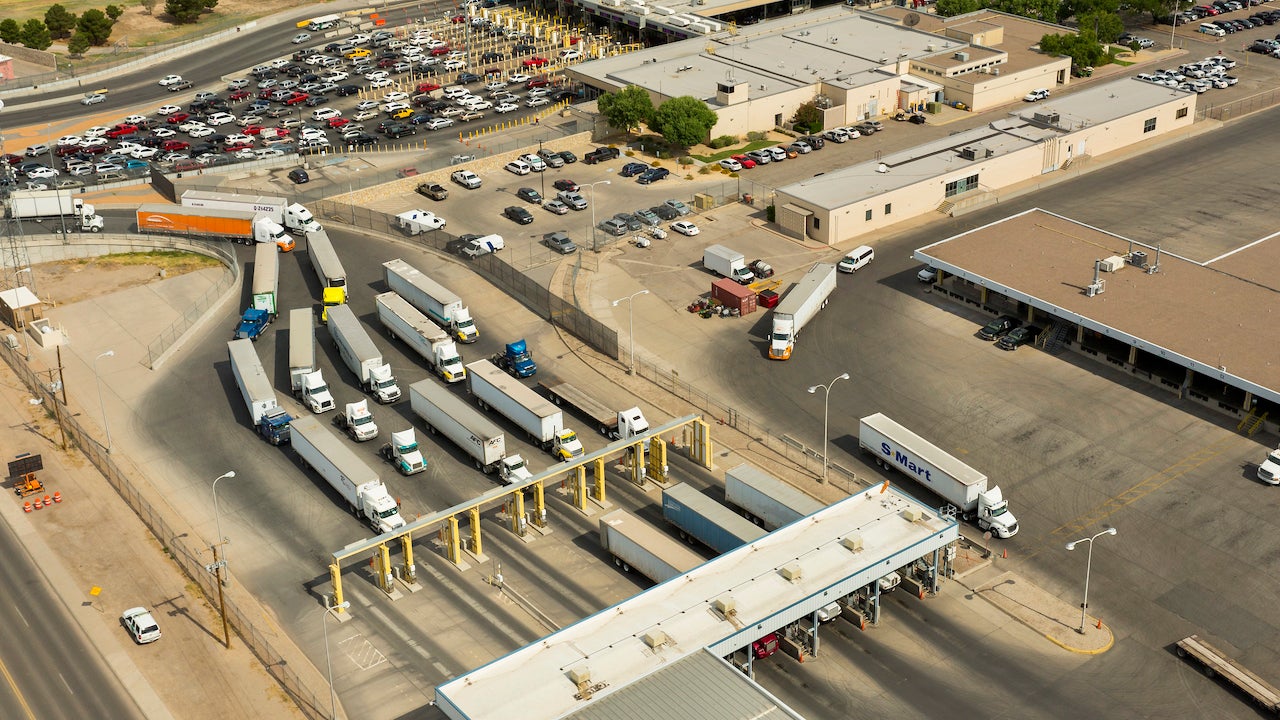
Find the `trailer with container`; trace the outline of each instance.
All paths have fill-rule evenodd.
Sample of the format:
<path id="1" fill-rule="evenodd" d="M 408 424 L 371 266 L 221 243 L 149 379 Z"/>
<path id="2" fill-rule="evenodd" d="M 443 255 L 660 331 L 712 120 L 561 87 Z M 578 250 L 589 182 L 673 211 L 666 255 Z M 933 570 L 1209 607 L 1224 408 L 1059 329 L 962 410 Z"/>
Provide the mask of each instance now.
<path id="1" fill-rule="evenodd" d="M 260 436 L 273 445 L 287 444 L 290 440 L 290 425 L 292 418 L 279 404 L 276 394 L 266 374 L 253 344 L 242 340 L 233 340 L 228 342 L 228 356 L 233 375 L 249 413 L 251 425 Z"/>
<path id="2" fill-rule="evenodd" d="M 282 251 L 293 250 L 294 241 L 281 226 L 268 217 L 250 212 L 197 208 L 189 208 L 156 203 L 141 205 L 136 212 L 137 231 L 144 233 L 163 233 L 196 237 L 204 239 L 227 240 L 238 244 L 273 243 Z"/>
<path id="3" fill-rule="evenodd" d="M 705 268 L 715 274 L 732 279 L 743 285 L 751 283 L 755 279 L 752 271 L 748 268 L 743 254 L 721 245 L 710 245 L 704 249 L 703 264 Z"/>
<path id="4" fill-rule="evenodd" d="M 306 233 L 309 260 L 322 288 L 322 297 L 321 321 L 327 323 L 329 308 L 348 303 L 345 271 L 324 229 Z"/>
<path id="5" fill-rule="evenodd" d="M 819 263 L 812 266 L 801 279 L 784 297 L 772 313 L 772 330 L 770 339 L 769 358 L 777 360 L 788 360 L 791 356 L 799 333 L 827 304 L 830 296 L 836 286 L 837 271 L 835 264 Z"/>
<path id="6" fill-rule="evenodd" d="M 398 503 L 391 496 L 376 472 L 372 469 L 335 435 L 312 417 L 302 417 L 293 422 L 292 447 L 304 465 L 318 474 L 342 496 L 351 511 L 370 525 L 375 532 L 386 533 L 404 527 L 405 522 L 399 511 Z"/>
<path id="7" fill-rule="evenodd" d="M 287 199 L 277 196 L 260 196 L 192 190 L 187 190 L 181 195 L 180 204 L 185 207 L 230 210 L 263 214 L 292 233 L 297 234 L 319 231 L 322 227 L 306 207 L 298 203 L 289 203 Z"/>
<path id="8" fill-rule="evenodd" d="M 457 296 L 401 259 L 384 262 L 384 278 L 387 286 L 448 331 L 461 343 L 475 343 L 479 336 L 478 329 L 467 308 Z"/>
<path id="9" fill-rule="evenodd" d="M 704 562 L 703 558 L 684 545 L 639 518 L 624 510 L 620 509 L 608 513 L 599 519 L 599 532 L 602 546 L 614 559 L 615 564 L 626 572 L 636 571 L 654 582 L 659 584 L 693 570 Z"/>
<path id="10" fill-rule="evenodd" d="M 1018 532 L 1018 523 L 997 485 L 989 484 L 986 476 L 881 413 L 876 413 L 859 420 L 859 446 L 874 456 L 879 466 L 900 471 L 956 508 L 964 520 L 975 521 L 979 528 L 1002 538 L 1010 538 Z"/>
<path id="11" fill-rule="evenodd" d="M 496 472 L 505 483 L 519 482 L 531 476 L 519 455 L 506 456 L 505 437 L 500 429 L 475 409 L 454 394 L 429 379 L 425 379 L 410 386 L 409 391 L 411 409 L 425 424 L 431 434 L 442 434 L 456 445 L 471 458 L 476 468 L 488 474 Z"/>
<path id="12" fill-rule="evenodd" d="M 310 310 L 303 308 L 290 310 L 289 321 L 289 343 L 290 385 L 295 398 L 306 405 L 314 413 L 322 413 L 335 409 L 335 404 L 321 371 L 316 365 L 314 324 Z"/>
<path id="13" fill-rule="evenodd" d="M 389 364 L 384 362 L 382 354 L 374 344 L 349 305 L 334 306 L 329 311 L 329 330 L 331 338 L 345 365 L 355 374 L 362 389 L 384 404 L 394 402 L 402 396 Z"/>
<path id="14" fill-rule="evenodd" d="M 625 440 L 640 436 L 649 431 L 649 424 L 642 411 L 637 406 L 624 410 L 614 410 L 597 401 L 585 392 L 567 382 L 563 382 L 553 379 L 546 379 L 538 384 L 555 405 L 566 406 L 577 411 L 591 421 L 596 429 L 605 437 L 616 440 Z"/>
<path id="15" fill-rule="evenodd" d="M 687 540 L 696 540 L 720 555 L 766 535 L 765 530 L 687 484 L 679 483 L 663 490 L 663 517 L 678 530 L 681 538 Z"/>
<path id="16" fill-rule="evenodd" d="M 469 392 L 476 397 L 481 409 L 494 409 L 526 432 L 531 440 L 560 460 L 569 461 L 582 456 L 585 450 L 573 429 L 564 427 L 563 414 L 557 407 L 529 388 L 519 383 L 487 360 L 479 360 L 468 365 L 467 383 Z"/>
<path id="17" fill-rule="evenodd" d="M 377 437 L 379 430 L 369 409 L 367 400 L 363 399 L 359 401 L 346 404 L 342 413 L 337 414 L 334 418 L 334 425 L 345 432 L 354 442 L 362 442 L 371 440 Z"/>
<path id="18" fill-rule="evenodd" d="M 491 357 L 491 362 L 514 377 L 525 378 L 533 376 L 537 371 L 537 365 L 533 358 L 533 354 L 528 348 L 526 341 L 523 338 L 514 342 L 506 344 L 503 352 L 495 354 Z"/>
<path id="19" fill-rule="evenodd" d="M 412 427 L 405 430 L 392 432 L 390 442 L 383 445 L 378 453 L 396 467 L 397 471 L 406 476 L 422 472 L 427 469 L 427 464 L 419 448 L 414 429 Z"/>
<path id="20" fill-rule="evenodd" d="M 454 341 L 449 334 L 395 292 L 387 292 L 374 297 L 377 315 L 389 334 L 400 339 L 420 356 L 431 370 L 445 382 L 452 383 L 465 380 L 466 371 Z"/>
<path id="21" fill-rule="evenodd" d="M 53 232 L 61 232 L 64 226 L 69 230 L 87 231 L 95 233 L 103 231 L 105 220 L 96 214 L 95 207 L 70 193 L 56 190 L 46 191 L 13 191 L 9 196 L 8 217 L 41 223 L 45 220 L 57 220 L 52 226 Z"/>
<path id="22" fill-rule="evenodd" d="M 260 244 L 255 249 L 255 258 L 251 289 L 252 293 L 252 307 L 268 313 L 268 321 L 274 321 L 278 315 L 278 305 L 277 301 L 279 284 L 279 254 L 276 248 L 268 244 Z"/>
<path id="23" fill-rule="evenodd" d="M 725 471 L 725 494 L 727 503 L 740 509 L 749 519 L 771 531 L 821 510 L 825 505 L 794 487 L 751 465 L 743 464 Z"/>

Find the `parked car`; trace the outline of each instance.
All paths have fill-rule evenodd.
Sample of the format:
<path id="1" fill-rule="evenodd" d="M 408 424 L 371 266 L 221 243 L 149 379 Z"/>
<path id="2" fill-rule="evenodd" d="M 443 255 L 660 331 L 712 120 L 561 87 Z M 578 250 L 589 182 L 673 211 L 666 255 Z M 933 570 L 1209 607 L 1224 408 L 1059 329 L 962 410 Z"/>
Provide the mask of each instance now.
<path id="1" fill-rule="evenodd" d="M 543 207 L 554 214 L 561 215 L 568 213 L 569 209 L 563 202 L 557 199 L 548 199 L 543 203 Z"/>
<path id="2" fill-rule="evenodd" d="M 623 166 L 619 172 L 620 177 L 632 177 L 643 173 L 650 169 L 649 165 L 639 162 L 628 162 Z"/>
<path id="3" fill-rule="evenodd" d="M 135 607 L 124 611 L 121 617 L 121 622 L 137 644 L 148 644 L 159 640 L 163 635 L 150 611 L 143 607 Z"/>
<path id="4" fill-rule="evenodd" d="M 666 168 L 651 168 L 637 177 L 638 184 L 651 184 L 664 179 L 670 175 L 670 170 Z"/>
<path id="5" fill-rule="evenodd" d="M 543 200 L 542 196 L 536 189 L 527 187 L 522 187 L 517 190 L 516 195 L 520 199 L 536 204 L 541 204 Z"/>
<path id="6" fill-rule="evenodd" d="M 289 180 L 296 184 L 304 184 L 308 182 L 310 178 L 306 170 L 299 168 L 295 168 L 289 172 L 287 176 Z"/>
<path id="7" fill-rule="evenodd" d="M 994 319 L 977 332 L 978 337 L 984 340 L 995 340 L 1021 325 L 1021 321 L 1015 317 L 1008 315 L 1003 315 Z"/>
<path id="8" fill-rule="evenodd" d="M 417 186 L 416 191 L 419 194 L 434 200 L 440 201 L 445 200 L 448 196 L 448 189 L 438 183 L 422 183 Z"/>
<path id="9" fill-rule="evenodd" d="M 453 182 L 469 189 L 477 189 L 481 187 L 482 181 L 480 177 L 470 170 L 459 170 L 453 172 L 450 177 Z"/>
<path id="10" fill-rule="evenodd" d="M 846 273 L 853 273 L 869 264 L 874 258 L 874 251 L 870 246 L 862 245 L 855 248 L 848 253 L 838 262 L 837 267 L 838 271 Z"/>
<path id="11" fill-rule="evenodd" d="M 1013 329 L 1000 338 L 995 342 L 996 346 L 1003 350 L 1011 351 L 1015 350 L 1022 345 L 1033 343 L 1041 332 L 1040 328 L 1030 325 L 1023 325 Z"/>
<path id="12" fill-rule="evenodd" d="M 595 164 L 620 157 L 621 152 L 616 148 L 608 147 L 599 147 L 586 154 L 583 158 L 584 164 Z"/>
<path id="13" fill-rule="evenodd" d="M 671 228 L 682 235 L 691 236 L 698 235 L 700 231 L 696 224 L 688 221 L 676 221 L 671 224 Z"/>
<path id="14" fill-rule="evenodd" d="M 517 206 L 508 206 L 503 210 L 503 214 L 508 218 L 520 224 L 531 224 L 534 220 L 533 215 L 524 208 Z"/>
<path id="15" fill-rule="evenodd" d="M 1050 95 L 1050 90 L 1041 88 L 1034 90 L 1025 95 L 1023 99 L 1026 102 L 1035 102 L 1040 100 L 1047 99 Z"/>

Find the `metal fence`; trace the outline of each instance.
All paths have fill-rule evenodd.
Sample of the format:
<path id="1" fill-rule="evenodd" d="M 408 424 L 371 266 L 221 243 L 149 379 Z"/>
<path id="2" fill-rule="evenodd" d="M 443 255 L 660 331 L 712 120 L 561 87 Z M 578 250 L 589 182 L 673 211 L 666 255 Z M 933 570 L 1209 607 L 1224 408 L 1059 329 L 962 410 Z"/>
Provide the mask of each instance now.
<path id="1" fill-rule="evenodd" d="M 53 414 L 61 423 L 65 435 L 101 473 L 126 503 L 131 508 L 186 575 L 211 599 L 217 594 L 216 579 L 204 567 L 212 558 L 201 539 L 189 536 L 189 530 L 178 531 L 165 516 L 176 516 L 176 510 L 155 504 L 148 498 L 157 496 L 140 489 L 130 475 L 103 446 L 97 443 L 57 393 L 24 362 L 21 351 L 0 345 L 0 353 L 34 397 L 41 399 L 45 408 L 54 408 Z M 318 696 L 290 667 L 285 657 L 274 649 L 269 633 L 255 625 L 250 615 L 229 597 L 225 603 L 229 622 L 246 645 L 307 718 L 327 717 L 327 689 Z"/>
<path id="2" fill-rule="evenodd" d="M 192 250 L 221 260 L 231 272 L 223 275 L 186 309 L 182 316 L 165 329 L 147 347 L 147 366 L 154 370 L 163 356 L 209 309 L 213 307 L 228 289 L 240 285 L 242 272 L 240 263 L 234 252 L 222 245 L 199 241 L 173 239 L 169 241 L 162 236 L 146 236 L 146 244 L 152 248 L 167 248 Z"/>
<path id="3" fill-rule="evenodd" d="M 1225 121 L 1280 104 L 1280 90 L 1268 90 L 1245 98 L 1227 103 L 1211 105 L 1201 111 L 1201 116 L 1221 121 Z"/>

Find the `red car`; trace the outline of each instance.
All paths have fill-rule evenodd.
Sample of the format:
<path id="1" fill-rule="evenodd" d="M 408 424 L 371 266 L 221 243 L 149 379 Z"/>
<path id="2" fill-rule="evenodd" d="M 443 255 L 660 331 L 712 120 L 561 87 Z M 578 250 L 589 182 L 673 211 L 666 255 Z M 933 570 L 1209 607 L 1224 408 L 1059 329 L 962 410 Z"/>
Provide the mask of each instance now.
<path id="1" fill-rule="evenodd" d="M 56 148 L 55 152 L 56 156 L 61 157 L 79 152 L 83 148 L 78 145 L 61 145 Z"/>
<path id="2" fill-rule="evenodd" d="M 531 89 L 541 87 L 545 87 L 549 85 L 548 79 L 544 76 L 539 76 L 530 79 L 526 84 L 526 89 Z"/>
<path id="3" fill-rule="evenodd" d="M 5 163 L 12 166 L 19 164 L 26 159 L 22 156 L 17 155 L 10 153 L 5 153 L 0 159 Z"/>
<path id="4" fill-rule="evenodd" d="M 558 179 L 553 184 L 554 188 L 558 190 L 571 191 L 576 191 L 580 188 L 576 183 L 568 179 Z"/>
<path id="5" fill-rule="evenodd" d="M 165 151 L 179 151 L 189 149 L 190 145 L 188 142 L 179 140 L 166 140 L 161 144 L 161 149 Z"/>
<path id="6" fill-rule="evenodd" d="M 542 67 L 550 62 L 547 58 L 539 56 L 534 56 L 523 61 L 522 65 L 527 68 L 532 67 Z"/>
<path id="7" fill-rule="evenodd" d="M 461 14 L 451 17 L 451 22 L 455 24 L 459 24 L 466 21 L 466 16 Z"/>
<path id="8" fill-rule="evenodd" d="M 750 169 L 756 167 L 756 162 L 751 158 L 745 155 L 735 155 L 731 157 L 740 163 L 744 169 Z"/>
<path id="9" fill-rule="evenodd" d="M 265 127 L 259 124 L 252 124 L 243 128 L 241 132 L 247 135 L 259 135 Z"/>
<path id="10" fill-rule="evenodd" d="M 289 106 L 295 105 L 305 101 L 310 97 L 307 93 L 297 92 L 285 100 L 284 105 Z"/>
<path id="11" fill-rule="evenodd" d="M 119 124 L 108 131 L 105 135 L 110 138 L 117 138 L 136 133 L 138 130 L 137 126 L 126 124 Z"/>
<path id="12" fill-rule="evenodd" d="M 260 91 L 257 96 L 259 99 L 270 100 L 272 95 L 276 90 L 276 88 L 267 88 Z"/>
<path id="13" fill-rule="evenodd" d="M 431 49 L 429 54 L 432 56 L 437 56 L 446 55 L 452 50 L 447 46 L 441 46 Z"/>
<path id="14" fill-rule="evenodd" d="M 247 90 L 239 90 L 229 94 L 229 101 L 234 102 L 242 101 L 251 97 L 251 92 Z"/>
<path id="15" fill-rule="evenodd" d="M 417 85 L 416 92 L 420 94 L 424 93 L 428 93 L 436 90 L 441 89 L 441 85 L 431 82 L 422 82 Z"/>
<path id="16" fill-rule="evenodd" d="M 333 117 L 328 120 L 327 124 L 329 128 L 340 128 L 350 123 L 350 119 L 342 117 Z"/>
<path id="17" fill-rule="evenodd" d="M 167 117 L 166 122 L 170 124 L 180 124 L 188 120 L 190 117 L 189 113 L 180 112 L 171 115 Z"/>
<path id="18" fill-rule="evenodd" d="M 229 145 L 224 148 L 224 152 L 236 152 L 241 150 L 252 149 L 254 145 L 247 143 L 234 143 L 236 144 Z"/>
<path id="19" fill-rule="evenodd" d="M 108 146 L 106 145 L 87 145 L 79 148 L 80 153 L 84 154 L 95 155 L 106 153 Z"/>

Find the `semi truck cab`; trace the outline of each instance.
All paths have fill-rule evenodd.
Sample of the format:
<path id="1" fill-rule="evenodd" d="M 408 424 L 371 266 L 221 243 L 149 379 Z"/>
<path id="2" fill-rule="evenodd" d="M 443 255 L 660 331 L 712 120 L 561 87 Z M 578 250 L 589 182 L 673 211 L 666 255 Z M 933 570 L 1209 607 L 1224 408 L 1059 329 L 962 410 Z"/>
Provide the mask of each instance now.
<path id="1" fill-rule="evenodd" d="M 504 484 L 508 485 L 520 483 L 529 479 L 533 476 L 526 466 L 525 462 L 521 456 L 517 454 L 503 458 L 499 466 L 499 477 Z"/>
<path id="2" fill-rule="evenodd" d="M 345 287 L 325 287 L 322 292 L 322 302 L 321 321 L 327 324 L 328 320 L 328 308 L 346 304 L 347 300 L 345 291 Z"/>
<path id="3" fill-rule="evenodd" d="M 380 451 L 383 457 L 389 460 L 401 474 L 407 476 L 427 470 L 427 464 L 419 449 L 414 429 L 410 428 L 406 430 L 391 433 L 391 442 L 383 446 Z"/>
<path id="4" fill-rule="evenodd" d="M 333 397 L 323 378 L 321 371 L 317 370 L 301 377 L 300 399 L 307 404 L 313 413 L 323 413 L 335 409 Z"/>
<path id="5" fill-rule="evenodd" d="M 584 455 L 585 450 L 575 431 L 566 427 L 557 433 L 553 445 L 552 454 L 562 461 L 568 462 Z"/>
<path id="6" fill-rule="evenodd" d="M 468 309 L 465 308 L 455 313 L 451 323 L 453 334 L 458 341 L 466 344 L 470 344 L 476 342 L 479 336 L 478 330 L 473 320 L 470 316 Z"/>

